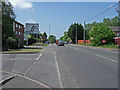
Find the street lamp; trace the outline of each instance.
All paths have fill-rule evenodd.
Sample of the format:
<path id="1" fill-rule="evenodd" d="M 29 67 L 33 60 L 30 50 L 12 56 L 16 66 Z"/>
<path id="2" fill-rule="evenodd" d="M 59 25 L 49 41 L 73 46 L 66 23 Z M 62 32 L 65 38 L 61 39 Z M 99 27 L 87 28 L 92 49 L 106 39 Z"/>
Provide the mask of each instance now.
<path id="1" fill-rule="evenodd" d="M 76 45 L 77 43 L 77 24 L 76 26 Z"/>

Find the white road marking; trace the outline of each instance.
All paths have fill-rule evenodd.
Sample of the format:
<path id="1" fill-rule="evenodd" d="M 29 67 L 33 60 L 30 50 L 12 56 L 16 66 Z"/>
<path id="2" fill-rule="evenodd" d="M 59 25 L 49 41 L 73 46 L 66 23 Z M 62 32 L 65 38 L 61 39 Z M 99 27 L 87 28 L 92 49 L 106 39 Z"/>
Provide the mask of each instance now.
<path id="1" fill-rule="evenodd" d="M 113 62 L 118 63 L 118 61 L 112 59 L 99 55 L 95 54 L 95 55 L 108 60 Z"/>
<path id="2" fill-rule="evenodd" d="M 27 79 L 36 83 L 45 87 L 46 88 L 50 88 L 50 87 L 38 81 L 28 77 L 22 75 L 9 72 L 1 70 L 0 71 L 10 74 L 15 74 L 17 76 Z"/>
<path id="3" fill-rule="evenodd" d="M 116 54 L 120 54 L 117 52 L 112 51 L 102 48 L 101 48 L 97 47 L 99 48 L 95 47 L 88 46 L 80 45 L 70 45 L 72 46 L 76 46 L 89 48 L 98 50 L 107 52 Z"/>
<path id="4" fill-rule="evenodd" d="M 74 47 L 74 49 L 80 49 L 75 47 Z"/>
<path id="5" fill-rule="evenodd" d="M 56 53 L 54 49 L 54 53 L 56 65 L 58 74 L 60 84 L 60 88 L 63 88 L 63 84 L 62 79 L 60 72 L 60 71 L 57 60 L 56 55 Z"/>
<path id="6" fill-rule="evenodd" d="M 37 62 L 43 54 L 41 54 L 37 57 L 39 58 L 36 58 L 34 63 L 32 65 L 24 75 L 25 76 L 31 71 L 33 67 Z"/>
<path id="7" fill-rule="evenodd" d="M 43 54 L 41 54 L 34 60 L 39 60 L 40 58 Z"/>
<path id="8" fill-rule="evenodd" d="M 16 77 L 16 75 L 12 75 L 14 76 L 11 76 L 5 79 L 0 81 L 0 85 L 2 86 L 2 83 L 6 82 L 11 79 L 15 77 Z"/>
<path id="9" fill-rule="evenodd" d="M 109 60 L 113 62 L 118 63 L 118 61 L 105 57 L 100 55 L 94 54 L 95 55 L 105 59 Z M 85 53 L 89 53 L 89 54 L 91 53 L 84 50 L 79 50 L 85 52 Z M 79 48 L 73 47 L 74 49 L 78 49 Z"/>

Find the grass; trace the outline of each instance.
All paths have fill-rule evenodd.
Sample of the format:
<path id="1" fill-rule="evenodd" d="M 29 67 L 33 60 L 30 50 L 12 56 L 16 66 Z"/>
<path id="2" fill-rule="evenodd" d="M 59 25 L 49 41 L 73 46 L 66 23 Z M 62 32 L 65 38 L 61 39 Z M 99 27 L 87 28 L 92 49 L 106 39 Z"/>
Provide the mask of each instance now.
<path id="1" fill-rule="evenodd" d="M 91 46 L 91 44 L 87 43 L 86 44 L 82 43 L 80 44 L 76 44 L 79 45 Z"/>
<path id="2" fill-rule="evenodd" d="M 116 45 L 104 45 L 100 46 L 97 47 L 99 47 L 112 49 L 116 48 L 117 50 L 118 46 Z"/>
<path id="3" fill-rule="evenodd" d="M 48 46 L 48 44 L 40 43 L 35 43 L 32 45 L 29 46 Z"/>
<path id="4" fill-rule="evenodd" d="M 48 46 L 48 44 L 44 44 L 43 46 Z"/>
<path id="5" fill-rule="evenodd" d="M 21 49 L 11 49 L 7 51 L 2 51 L 2 53 L 39 53 L 41 50 L 41 48 L 38 49 L 34 48 L 25 48 Z"/>
<path id="6" fill-rule="evenodd" d="M 98 47 L 110 49 L 117 49 L 118 47 L 118 46 L 113 44 L 111 45 L 106 45 L 94 46 L 92 47 Z M 79 45 L 83 45 L 88 46 L 92 46 L 92 45 L 88 43 L 86 44 L 76 44 Z"/>

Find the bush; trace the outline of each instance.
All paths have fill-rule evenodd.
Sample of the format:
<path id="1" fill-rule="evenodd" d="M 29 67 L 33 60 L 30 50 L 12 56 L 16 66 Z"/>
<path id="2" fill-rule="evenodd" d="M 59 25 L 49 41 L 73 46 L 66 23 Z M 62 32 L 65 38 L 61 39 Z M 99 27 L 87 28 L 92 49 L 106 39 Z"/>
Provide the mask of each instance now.
<path id="1" fill-rule="evenodd" d="M 106 44 L 112 44 L 113 43 L 112 40 L 114 36 L 115 38 L 115 34 L 116 33 L 112 32 L 112 30 L 108 27 L 104 25 L 100 24 L 96 26 L 90 31 L 90 37 L 94 38 L 92 39 L 90 39 L 92 43 L 93 46 L 96 46 L 103 45 L 102 40 L 106 40 L 107 41 Z"/>
<path id="2" fill-rule="evenodd" d="M 20 44 L 20 48 L 24 48 L 24 45 L 22 44 Z"/>
<path id="3" fill-rule="evenodd" d="M 28 45 L 33 45 L 31 44 L 36 43 L 36 39 L 32 37 L 28 38 Z"/>
<path id="4" fill-rule="evenodd" d="M 24 40 L 24 44 L 25 46 L 27 41 L 25 40 Z"/>
<path id="5" fill-rule="evenodd" d="M 11 49 L 17 49 L 18 47 L 18 39 L 13 37 L 9 37 L 7 40 L 8 44 L 8 48 Z"/>

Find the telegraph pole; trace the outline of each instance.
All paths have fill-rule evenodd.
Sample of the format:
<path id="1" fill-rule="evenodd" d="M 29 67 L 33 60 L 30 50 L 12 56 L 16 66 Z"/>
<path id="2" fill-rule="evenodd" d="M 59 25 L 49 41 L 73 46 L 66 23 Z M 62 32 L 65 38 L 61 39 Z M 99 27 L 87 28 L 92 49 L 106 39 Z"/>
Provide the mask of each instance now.
<path id="1" fill-rule="evenodd" d="M 76 45 L 77 43 L 77 24 L 76 26 Z"/>
<path id="2" fill-rule="evenodd" d="M 83 34 L 84 44 L 85 42 L 85 20 L 84 22 L 84 30 Z"/>
<path id="3" fill-rule="evenodd" d="M 50 35 L 51 25 L 49 23 L 49 37 Z"/>

